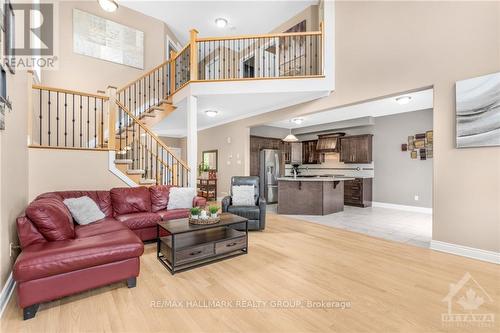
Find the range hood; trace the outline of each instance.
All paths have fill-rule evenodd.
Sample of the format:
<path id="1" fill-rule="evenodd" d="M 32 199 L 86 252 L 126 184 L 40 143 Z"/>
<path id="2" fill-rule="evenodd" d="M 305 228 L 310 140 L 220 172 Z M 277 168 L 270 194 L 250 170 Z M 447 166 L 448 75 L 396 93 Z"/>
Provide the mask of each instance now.
<path id="1" fill-rule="evenodd" d="M 346 134 L 344 133 L 334 133 L 330 134 L 318 135 L 318 140 L 316 150 L 322 153 L 331 152 L 338 152 L 340 147 L 340 137 L 344 136 Z"/>

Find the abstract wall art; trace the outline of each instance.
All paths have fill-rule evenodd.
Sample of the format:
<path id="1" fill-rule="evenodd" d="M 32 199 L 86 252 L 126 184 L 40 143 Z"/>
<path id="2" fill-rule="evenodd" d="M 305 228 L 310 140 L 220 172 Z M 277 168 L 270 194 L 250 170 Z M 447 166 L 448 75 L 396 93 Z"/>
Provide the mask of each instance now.
<path id="1" fill-rule="evenodd" d="M 95 15 L 77 9 L 73 9 L 73 49 L 75 53 L 93 57 L 137 68 L 144 69 L 144 32 L 129 27 Z"/>
<path id="2" fill-rule="evenodd" d="M 429 130 L 423 133 L 417 133 L 414 135 L 408 136 L 408 140 L 407 143 L 402 144 L 402 151 L 409 151 L 411 159 L 417 159 L 424 160 L 428 159 L 433 158 L 433 130 Z"/>
<path id="3" fill-rule="evenodd" d="M 475 147 L 500 146 L 500 72 L 456 82 L 456 144 L 457 148 Z"/>

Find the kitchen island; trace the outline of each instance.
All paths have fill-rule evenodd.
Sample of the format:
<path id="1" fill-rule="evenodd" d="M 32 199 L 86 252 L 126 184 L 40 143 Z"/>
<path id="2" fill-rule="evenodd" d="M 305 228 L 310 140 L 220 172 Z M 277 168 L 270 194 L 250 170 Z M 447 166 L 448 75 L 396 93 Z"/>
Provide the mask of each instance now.
<path id="1" fill-rule="evenodd" d="M 344 181 L 355 179 L 350 177 L 330 176 L 327 177 L 323 176 L 307 177 L 302 176 L 292 177 L 282 177 L 278 178 L 278 214 L 297 215 L 325 215 L 343 211 L 344 209 Z"/>

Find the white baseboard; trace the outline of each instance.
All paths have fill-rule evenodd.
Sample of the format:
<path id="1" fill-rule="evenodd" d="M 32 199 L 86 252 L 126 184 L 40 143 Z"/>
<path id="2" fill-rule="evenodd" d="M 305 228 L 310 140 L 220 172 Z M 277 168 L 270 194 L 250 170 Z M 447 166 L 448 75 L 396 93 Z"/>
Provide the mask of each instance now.
<path id="1" fill-rule="evenodd" d="M 134 182 L 117 168 L 114 162 L 116 156 L 115 151 L 109 151 L 108 162 L 108 167 L 109 171 L 115 175 L 121 180 L 131 187 L 136 187 L 139 185 Z"/>
<path id="2" fill-rule="evenodd" d="M 432 208 L 421 207 L 404 205 L 395 204 L 379 202 L 372 202 L 372 206 L 375 207 L 386 208 L 399 210 L 415 212 L 421 213 L 432 214 Z"/>
<path id="3" fill-rule="evenodd" d="M 0 297 L 0 318 L 1 318 L 6 307 L 15 288 L 16 283 L 13 279 L 12 275 L 12 271 L 9 275 L 7 280 L 1 292 Z"/>
<path id="4" fill-rule="evenodd" d="M 476 248 L 469 247 L 461 245 L 443 242 L 442 241 L 432 240 L 430 246 L 431 249 L 434 250 L 453 254 L 466 257 L 497 264 L 500 264 L 500 253 L 498 252 L 484 250 Z"/>

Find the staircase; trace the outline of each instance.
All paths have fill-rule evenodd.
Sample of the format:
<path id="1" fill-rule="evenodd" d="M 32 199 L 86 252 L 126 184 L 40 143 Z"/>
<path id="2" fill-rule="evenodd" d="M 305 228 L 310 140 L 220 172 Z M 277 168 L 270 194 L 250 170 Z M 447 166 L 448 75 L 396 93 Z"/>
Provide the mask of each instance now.
<path id="1" fill-rule="evenodd" d="M 186 162 L 177 157 L 150 129 L 177 109 L 172 103 L 172 96 L 191 82 L 210 82 L 252 80 L 324 78 L 323 49 L 324 40 L 323 24 L 318 31 L 285 33 L 231 37 L 198 38 L 196 30 L 191 30 L 191 41 L 178 53 L 172 52 L 169 59 L 119 89 L 108 87 L 106 94 L 93 94 L 33 84 L 30 94 L 28 122 L 30 147 L 81 150 L 105 150 L 114 151 L 116 168 L 138 185 L 166 184 L 180 186 L 189 186 L 190 170 Z M 255 62 L 252 77 L 248 77 L 241 60 L 253 56 Z"/>

